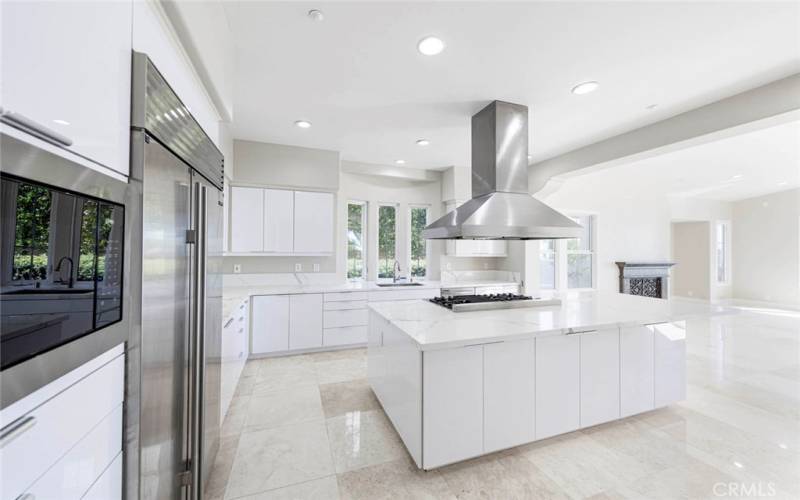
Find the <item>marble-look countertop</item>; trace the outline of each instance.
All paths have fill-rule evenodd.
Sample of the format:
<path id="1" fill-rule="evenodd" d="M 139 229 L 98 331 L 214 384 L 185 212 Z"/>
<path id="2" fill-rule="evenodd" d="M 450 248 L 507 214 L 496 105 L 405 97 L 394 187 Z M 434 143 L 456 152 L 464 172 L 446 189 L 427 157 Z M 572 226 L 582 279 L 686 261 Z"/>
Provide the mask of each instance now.
<path id="1" fill-rule="evenodd" d="M 424 300 L 370 303 L 369 307 L 410 336 L 422 350 L 429 350 L 462 346 L 472 344 L 549 335 L 558 335 L 583 331 L 681 320 L 714 315 L 733 311 L 724 307 L 678 299 L 664 300 L 607 292 L 569 292 L 562 294 L 554 294 L 562 299 L 562 305 L 485 311 L 455 312 Z"/>
<path id="2" fill-rule="evenodd" d="M 388 291 L 472 287 L 495 286 L 515 286 L 520 284 L 512 281 L 482 280 L 473 281 L 444 282 L 434 281 L 423 281 L 419 286 L 391 287 L 380 287 L 374 282 L 352 282 L 321 284 L 265 285 L 223 285 L 223 318 L 227 319 L 234 310 L 242 301 L 251 296 L 304 294 L 309 293 L 326 293 L 372 291 Z"/>

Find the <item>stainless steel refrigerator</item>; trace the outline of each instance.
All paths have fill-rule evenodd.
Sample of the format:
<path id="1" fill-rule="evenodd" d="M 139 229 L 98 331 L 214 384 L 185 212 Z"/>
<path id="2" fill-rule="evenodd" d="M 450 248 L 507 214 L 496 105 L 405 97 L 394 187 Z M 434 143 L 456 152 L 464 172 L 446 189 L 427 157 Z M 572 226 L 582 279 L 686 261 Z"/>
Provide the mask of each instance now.
<path id="1" fill-rule="evenodd" d="M 128 360 L 125 485 L 127 497 L 147 499 L 200 498 L 219 445 L 220 407 L 222 209 L 223 157 L 145 54 L 134 53 L 133 66 L 131 185 L 138 221 L 132 235 L 137 249 L 131 263 L 132 324 Z"/>

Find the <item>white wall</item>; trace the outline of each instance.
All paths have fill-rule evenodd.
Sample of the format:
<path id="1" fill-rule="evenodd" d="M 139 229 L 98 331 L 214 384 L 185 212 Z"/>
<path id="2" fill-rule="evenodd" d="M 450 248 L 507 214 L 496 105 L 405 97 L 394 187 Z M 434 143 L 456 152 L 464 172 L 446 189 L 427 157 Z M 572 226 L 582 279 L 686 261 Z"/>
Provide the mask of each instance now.
<path id="1" fill-rule="evenodd" d="M 609 174 L 610 170 L 567 179 L 559 189 L 541 200 L 567 215 L 594 214 L 596 231 L 595 243 L 596 285 L 597 290 L 618 292 L 618 270 L 615 261 L 668 261 L 670 257 L 670 206 L 665 197 L 649 197 L 644 193 L 629 190 L 622 181 Z M 529 262 L 535 254 L 526 257 Z"/>
<path id="2" fill-rule="evenodd" d="M 335 151 L 290 146 L 252 141 L 236 140 L 234 144 L 234 153 L 236 160 L 234 182 L 240 184 L 250 184 L 267 187 L 303 188 L 316 190 L 335 191 L 339 189 L 339 172 L 340 166 L 339 153 Z"/>
<path id="3" fill-rule="evenodd" d="M 338 199 L 337 248 L 337 272 L 342 279 L 346 279 L 346 260 L 347 202 L 351 200 L 368 202 L 367 227 L 367 263 L 369 280 L 375 280 L 377 276 L 377 232 L 378 206 L 382 203 L 398 204 L 397 221 L 397 240 L 400 244 L 397 253 L 397 259 L 401 264 L 403 276 L 408 274 L 409 249 L 408 245 L 410 228 L 409 207 L 413 205 L 423 205 L 429 207 L 428 217 L 430 222 L 441 216 L 441 179 L 434 182 L 417 182 L 394 178 L 355 174 L 343 172 L 340 178 L 340 187 Z M 444 243 L 440 241 L 429 241 L 427 279 L 438 280 L 440 275 L 440 256 L 444 248 Z"/>
<path id="4" fill-rule="evenodd" d="M 796 305 L 800 303 L 800 188 L 739 201 L 733 204 L 732 233 L 732 271 L 734 298 L 747 299 Z"/>
<path id="5" fill-rule="evenodd" d="M 672 224 L 672 259 L 676 264 L 671 270 L 671 295 L 676 296 L 707 300 L 711 298 L 712 267 L 711 250 L 711 223 L 704 221 L 699 222 L 681 222 Z"/>

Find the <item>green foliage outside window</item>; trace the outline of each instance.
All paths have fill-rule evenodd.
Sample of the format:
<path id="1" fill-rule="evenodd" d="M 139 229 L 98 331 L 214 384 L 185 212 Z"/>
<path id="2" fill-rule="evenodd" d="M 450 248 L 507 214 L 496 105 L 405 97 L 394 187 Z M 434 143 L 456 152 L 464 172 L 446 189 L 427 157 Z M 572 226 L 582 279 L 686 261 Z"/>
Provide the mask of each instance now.
<path id="1" fill-rule="evenodd" d="M 427 224 L 427 208 L 411 208 L 411 277 L 426 277 L 426 242 L 421 233 Z"/>
<path id="2" fill-rule="evenodd" d="M 378 212 L 378 278 L 392 278 L 394 274 L 394 265 L 396 258 L 396 206 L 380 206 Z"/>
<path id="3" fill-rule="evenodd" d="M 49 234 L 48 229 L 50 220 L 51 200 L 49 191 L 44 188 L 24 183 L 18 183 L 13 267 L 12 272 L 12 280 L 44 280 L 47 276 Z"/>
<path id="4" fill-rule="evenodd" d="M 348 208 L 347 256 L 347 279 L 364 279 L 364 275 L 363 262 L 364 264 L 363 251 L 363 224 L 365 205 L 356 203 L 349 203 Z"/>

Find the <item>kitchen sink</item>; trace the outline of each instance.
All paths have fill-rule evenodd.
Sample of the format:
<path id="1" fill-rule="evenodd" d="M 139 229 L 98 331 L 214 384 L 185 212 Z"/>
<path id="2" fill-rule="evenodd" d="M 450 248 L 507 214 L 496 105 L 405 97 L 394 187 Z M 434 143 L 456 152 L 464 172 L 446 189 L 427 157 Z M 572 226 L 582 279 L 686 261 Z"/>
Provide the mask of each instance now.
<path id="1" fill-rule="evenodd" d="M 422 286 L 422 283 L 414 282 L 405 282 L 403 283 L 378 283 L 377 286 L 380 287 L 384 287 L 388 288 L 397 287 L 420 286 Z"/>
<path id="2" fill-rule="evenodd" d="M 93 289 L 71 289 L 67 288 L 63 289 L 46 289 L 24 288 L 26 289 L 13 290 L 1 293 L 4 295 L 34 295 L 57 294 L 85 294 L 92 293 Z"/>

